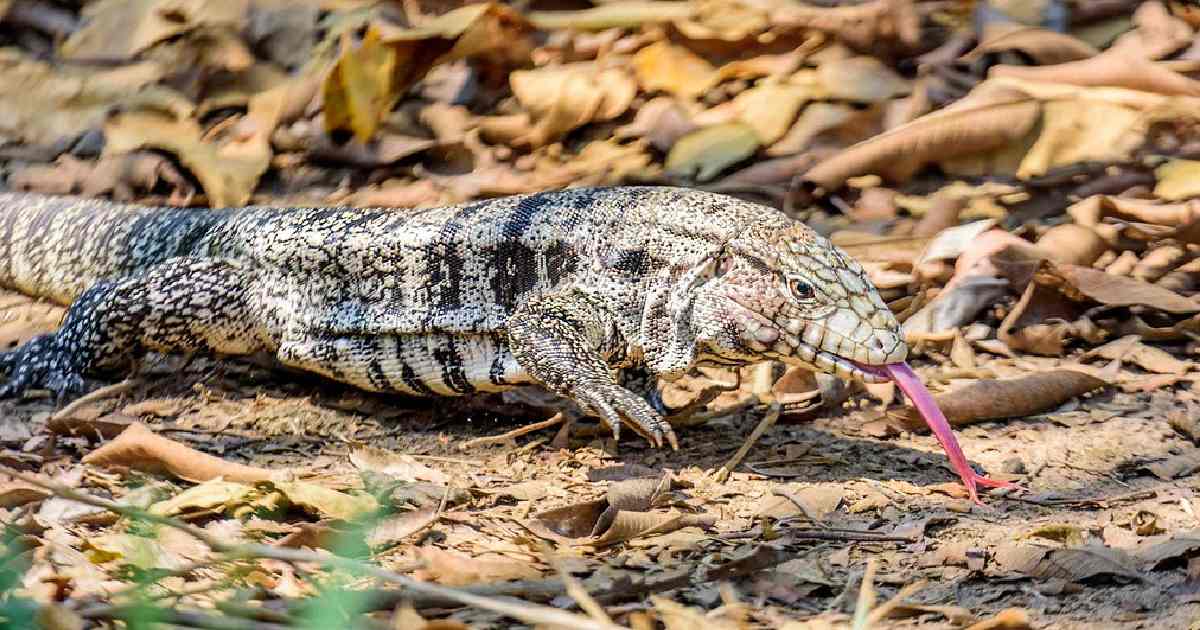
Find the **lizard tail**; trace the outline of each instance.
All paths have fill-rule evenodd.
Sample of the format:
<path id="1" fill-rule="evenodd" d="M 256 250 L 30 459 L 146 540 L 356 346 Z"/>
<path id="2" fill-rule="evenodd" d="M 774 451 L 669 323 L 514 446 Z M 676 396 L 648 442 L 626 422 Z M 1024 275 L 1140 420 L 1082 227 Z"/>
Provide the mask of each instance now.
<path id="1" fill-rule="evenodd" d="M 98 280 L 126 275 L 152 266 L 172 257 L 189 253 L 224 213 L 199 209 L 151 208 L 76 197 L 61 197 L 22 193 L 0 193 L 0 286 L 67 305 Z"/>

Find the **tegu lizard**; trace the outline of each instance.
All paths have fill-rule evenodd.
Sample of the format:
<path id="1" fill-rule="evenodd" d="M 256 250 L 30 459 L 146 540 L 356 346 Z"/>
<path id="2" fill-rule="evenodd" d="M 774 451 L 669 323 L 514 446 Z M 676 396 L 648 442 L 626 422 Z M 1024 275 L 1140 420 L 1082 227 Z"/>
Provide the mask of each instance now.
<path id="1" fill-rule="evenodd" d="M 0 193 L 0 285 L 71 306 L 60 329 L 0 355 L 0 368 L 9 374 L 0 396 L 39 387 L 64 395 L 81 389 L 83 376 L 126 369 L 146 351 L 241 355 L 266 351 L 283 363 L 372 391 L 424 396 L 456 396 L 537 383 L 574 401 L 618 431 L 625 422 L 656 445 L 676 440 L 671 428 L 643 397 L 619 386 L 614 370 L 636 365 L 668 381 L 700 363 L 735 367 L 771 358 L 844 377 L 875 381 L 885 378 L 861 368 L 903 361 L 908 353 L 895 319 L 856 261 L 808 227 L 770 208 L 712 193 L 667 187 L 617 187 L 548 192 L 424 210 L 256 207 L 218 210 L 141 207 L 77 198 Z"/>

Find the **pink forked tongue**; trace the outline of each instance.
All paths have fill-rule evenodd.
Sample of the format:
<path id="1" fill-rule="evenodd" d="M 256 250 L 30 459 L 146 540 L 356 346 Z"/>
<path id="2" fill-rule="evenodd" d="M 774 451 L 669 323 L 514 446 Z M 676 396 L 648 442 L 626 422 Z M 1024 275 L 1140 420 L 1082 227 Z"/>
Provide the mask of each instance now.
<path id="1" fill-rule="evenodd" d="M 1017 484 L 991 479 L 977 473 L 970 467 L 945 416 L 937 405 L 934 399 L 910 367 L 904 361 L 880 366 L 859 366 L 867 371 L 890 378 L 905 394 L 913 403 L 946 453 L 954 469 L 959 475 L 967 489 L 970 499 L 977 504 L 982 504 L 977 495 L 977 485 L 996 487 L 1018 488 Z"/>

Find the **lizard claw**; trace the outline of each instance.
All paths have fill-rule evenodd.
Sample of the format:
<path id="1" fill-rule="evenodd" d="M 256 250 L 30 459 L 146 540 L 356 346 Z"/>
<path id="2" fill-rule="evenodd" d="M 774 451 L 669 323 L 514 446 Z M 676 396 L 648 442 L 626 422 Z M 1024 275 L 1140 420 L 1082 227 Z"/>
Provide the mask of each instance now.
<path id="1" fill-rule="evenodd" d="M 0 398 L 20 397 L 28 390 L 43 388 L 52 391 L 59 402 L 73 394 L 83 391 L 85 383 L 80 370 L 75 368 L 70 356 L 59 348 L 53 335 L 45 335 L 34 338 L 20 347 L 0 354 L 0 369 L 7 373 L 8 381 L 0 387 Z"/>
<path id="2" fill-rule="evenodd" d="M 632 429 L 644 437 L 657 448 L 661 448 L 665 440 L 673 449 L 678 450 L 678 442 L 671 426 L 642 398 L 630 391 L 614 383 L 598 383 L 576 389 L 575 397 L 609 426 L 615 439 L 619 440 L 623 417 Z"/>

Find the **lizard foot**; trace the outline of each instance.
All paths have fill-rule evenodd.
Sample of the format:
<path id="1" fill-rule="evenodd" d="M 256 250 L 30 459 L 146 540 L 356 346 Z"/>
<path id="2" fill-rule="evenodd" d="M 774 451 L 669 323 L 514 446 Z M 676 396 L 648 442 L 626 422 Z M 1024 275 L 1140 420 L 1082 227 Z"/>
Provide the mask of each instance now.
<path id="1" fill-rule="evenodd" d="M 0 398 L 19 397 L 31 389 L 47 389 L 53 392 L 59 401 L 72 394 L 83 392 L 85 382 L 81 372 L 67 352 L 60 348 L 54 335 L 42 335 L 17 348 L 0 353 L 0 371 L 7 372 L 8 380 L 0 388 Z"/>
<path id="2" fill-rule="evenodd" d="M 619 440 L 623 417 L 629 425 L 656 447 L 662 447 L 664 440 L 674 449 L 678 449 L 677 439 L 671 427 L 644 399 L 614 383 L 599 382 L 577 387 L 574 392 L 574 398 L 598 416 L 611 428 L 614 438 Z"/>

